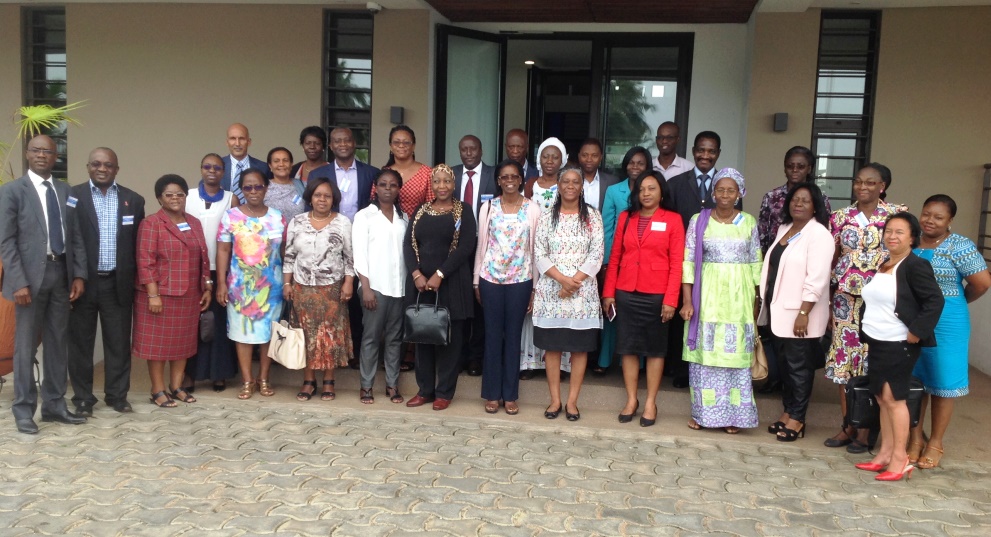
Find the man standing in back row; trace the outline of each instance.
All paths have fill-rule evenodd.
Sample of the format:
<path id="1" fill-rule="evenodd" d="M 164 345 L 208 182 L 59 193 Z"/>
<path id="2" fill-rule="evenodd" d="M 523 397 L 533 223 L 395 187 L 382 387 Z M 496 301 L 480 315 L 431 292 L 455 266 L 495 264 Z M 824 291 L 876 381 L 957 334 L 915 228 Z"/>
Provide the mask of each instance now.
<path id="1" fill-rule="evenodd" d="M 693 166 L 691 162 L 677 155 L 676 150 L 681 141 L 680 134 L 680 129 L 676 123 L 669 121 L 663 123 L 658 127 L 656 135 L 656 144 L 659 154 L 653 161 L 653 169 L 662 173 L 665 179 L 669 180 L 676 176 L 691 170 Z"/>
<path id="2" fill-rule="evenodd" d="M 527 133 L 521 129 L 512 129 L 506 133 L 505 150 L 507 158 L 517 161 L 523 167 L 524 175 L 524 184 L 531 178 L 538 177 L 539 173 L 536 166 L 530 166 L 527 157 L 529 147 Z"/>
<path id="3" fill-rule="evenodd" d="M 240 123 L 235 123 L 228 128 L 226 142 L 230 152 L 229 156 L 223 159 L 225 170 L 221 185 L 224 190 L 229 190 L 239 198 L 241 204 L 245 204 L 246 200 L 241 190 L 241 175 L 246 169 L 253 168 L 262 170 L 266 176 L 272 177 L 268 164 L 249 155 L 248 150 L 252 142 L 247 127 Z"/>

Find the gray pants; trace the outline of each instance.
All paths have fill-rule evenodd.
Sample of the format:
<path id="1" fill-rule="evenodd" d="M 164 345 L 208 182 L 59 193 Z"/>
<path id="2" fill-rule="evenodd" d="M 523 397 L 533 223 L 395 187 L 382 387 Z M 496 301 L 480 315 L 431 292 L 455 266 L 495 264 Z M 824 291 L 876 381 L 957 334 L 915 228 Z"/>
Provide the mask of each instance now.
<path id="1" fill-rule="evenodd" d="M 398 387 L 401 352 L 403 317 L 403 298 L 386 296 L 373 290 L 377 303 L 376 310 L 369 310 L 362 305 L 363 331 L 360 359 L 361 387 L 368 390 L 372 387 L 380 356 L 380 349 L 384 351 L 383 359 L 386 371 L 386 386 Z"/>
<path id="2" fill-rule="evenodd" d="M 42 334 L 43 348 L 43 379 L 41 387 L 42 414 L 58 413 L 67 409 L 65 398 L 67 386 L 67 335 L 69 312 L 69 291 L 66 285 L 66 263 L 64 258 L 46 263 L 44 277 L 38 290 L 31 289 L 31 303 L 25 306 L 15 305 L 14 389 L 15 393 L 12 410 L 15 419 L 33 418 L 38 405 L 38 392 L 34 377 L 33 364 L 37 350 L 38 334 Z"/>

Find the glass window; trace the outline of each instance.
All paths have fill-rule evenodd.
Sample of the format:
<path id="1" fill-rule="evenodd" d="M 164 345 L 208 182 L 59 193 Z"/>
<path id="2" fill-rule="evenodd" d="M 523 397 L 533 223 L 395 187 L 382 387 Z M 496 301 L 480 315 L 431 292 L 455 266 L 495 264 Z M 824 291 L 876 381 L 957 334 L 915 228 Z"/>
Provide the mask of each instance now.
<path id="1" fill-rule="evenodd" d="M 66 106 L 66 41 L 65 12 L 64 8 L 29 8 L 24 11 L 24 27 L 23 44 L 25 68 L 24 73 L 24 104 L 28 106 L 47 105 L 57 107 Z M 62 122 L 42 130 L 46 134 L 51 136 L 56 143 L 59 154 L 52 175 L 61 180 L 67 180 L 67 125 Z"/>
<path id="2" fill-rule="evenodd" d="M 374 24 L 372 15 L 366 12 L 327 10 L 325 14 L 325 31 L 326 63 L 324 69 L 324 123 L 328 131 L 336 127 L 347 127 L 351 129 L 355 140 L 357 159 L 367 163 L 369 158 L 371 115 L 372 65 L 373 31 Z"/>

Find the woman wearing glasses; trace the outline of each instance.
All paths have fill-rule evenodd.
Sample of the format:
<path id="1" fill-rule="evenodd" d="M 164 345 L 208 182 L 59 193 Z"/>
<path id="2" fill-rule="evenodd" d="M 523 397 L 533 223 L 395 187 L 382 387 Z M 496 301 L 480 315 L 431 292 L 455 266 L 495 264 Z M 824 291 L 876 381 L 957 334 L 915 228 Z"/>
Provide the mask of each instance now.
<path id="1" fill-rule="evenodd" d="M 397 125 L 391 129 L 389 136 L 390 152 L 390 157 L 383 169 L 391 169 L 397 171 L 403 179 L 403 184 L 400 194 L 399 201 L 401 209 L 407 216 L 412 217 L 414 211 L 423 203 L 433 201 L 435 196 L 431 188 L 431 168 L 415 160 L 415 147 L 416 141 L 414 132 L 410 127 L 403 125 Z"/>

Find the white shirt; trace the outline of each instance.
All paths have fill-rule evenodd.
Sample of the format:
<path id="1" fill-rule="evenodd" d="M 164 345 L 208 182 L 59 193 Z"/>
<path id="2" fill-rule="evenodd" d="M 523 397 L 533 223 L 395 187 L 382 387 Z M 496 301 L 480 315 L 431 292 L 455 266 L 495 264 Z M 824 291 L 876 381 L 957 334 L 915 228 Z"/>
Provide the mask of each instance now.
<path id="1" fill-rule="evenodd" d="M 890 274 L 878 272 L 872 278 L 862 289 L 862 297 L 866 304 L 862 321 L 862 330 L 872 338 L 882 341 L 907 341 L 908 327 L 900 320 L 895 311 L 897 295 L 896 265 Z"/>
<path id="2" fill-rule="evenodd" d="M 351 166 L 347 168 L 342 167 L 335 158 L 333 162 L 338 186 L 341 193 L 341 200 L 339 208 L 339 212 L 353 222 L 354 217 L 358 210 L 358 198 L 357 193 L 358 189 L 357 185 L 358 181 L 356 163 L 352 161 Z"/>
<path id="3" fill-rule="evenodd" d="M 462 173 L 461 183 L 461 187 L 458 198 L 471 204 L 474 216 L 477 223 L 479 201 L 480 199 L 480 181 L 482 164 L 480 161 L 477 166 L 471 169 L 465 168 Z M 464 195 L 470 180 L 473 188 L 473 199 L 469 200 L 465 200 Z M 473 177 L 469 178 L 468 171 L 473 172 Z"/>
<path id="4" fill-rule="evenodd" d="M 686 172 L 694 168 L 693 164 L 685 158 L 676 155 L 671 165 L 666 169 L 661 166 L 660 161 L 660 156 L 653 159 L 653 169 L 661 173 L 667 181 L 676 176 Z"/>
<path id="5" fill-rule="evenodd" d="M 583 193 L 586 204 L 600 210 L 599 203 L 599 199 L 601 184 L 598 170 L 597 170 L 593 180 L 590 184 L 584 177 L 583 173 Z"/>
<path id="6" fill-rule="evenodd" d="M 222 218 L 226 211 L 231 208 L 233 193 L 229 191 L 223 191 L 223 198 L 218 202 L 212 203 L 210 208 L 206 209 L 206 203 L 200 196 L 198 187 L 190 189 L 186 201 L 186 212 L 200 220 L 202 226 L 210 260 L 210 270 L 216 270 L 216 256 L 218 232 Z"/>
<path id="7" fill-rule="evenodd" d="M 403 257 L 403 242 L 407 226 L 406 216 L 399 210 L 395 210 L 391 223 L 382 213 L 377 205 L 372 204 L 355 214 L 352 229 L 353 266 L 356 273 L 367 278 L 372 289 L 386 296 L 397 298 L 403 297 L 405 293 L 406 272 Z"/>
<path id="8" fill-rule="evenodd" d="M 46 229 L 46 253 L 50 255 L 52 252 L 51 247 L 47 240 L 49 231 L 48 226 L 47 187 L 43 184 L 45 179 L 28 169 L 28 176 L 35 187 L 39 196 L 44 218 Z M 52 188 L 59 203 L 61 221 L 64 222 L 64 211 L 61 209 L 62 205 L 62 201 L 58 199 L 58 194 L 54 187 L 55 178 L 51 176 L 48 180 L 52 182 Z M 63 244 L 65 244 L 64 228 L 62 231 L 63 237 Z M 66 244 L 66 248 L 70 247 Z"/>

